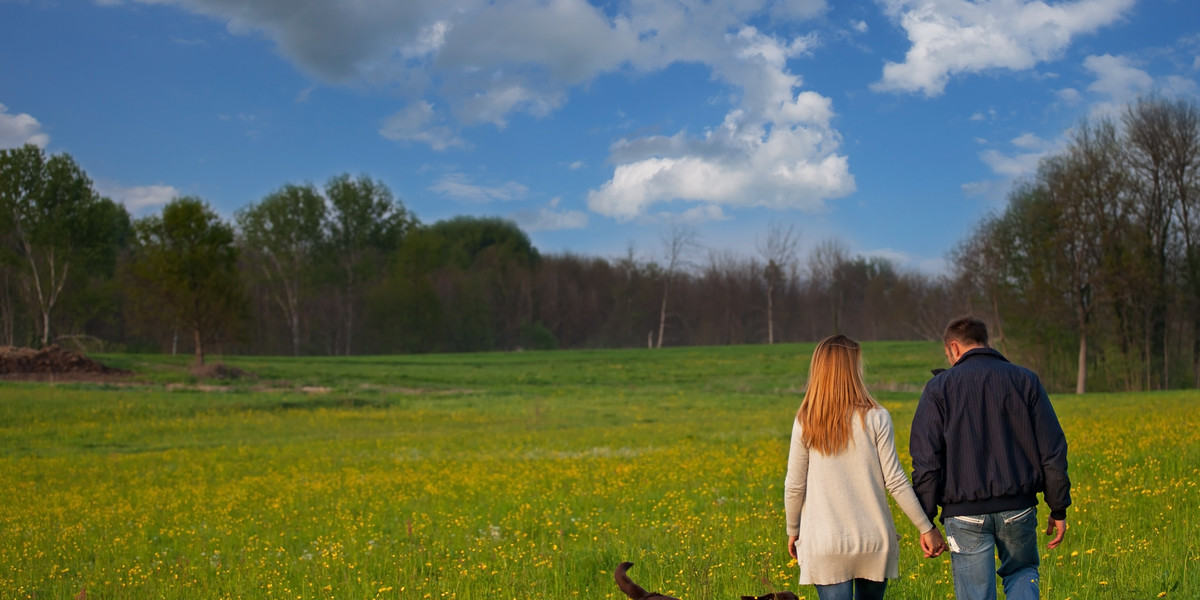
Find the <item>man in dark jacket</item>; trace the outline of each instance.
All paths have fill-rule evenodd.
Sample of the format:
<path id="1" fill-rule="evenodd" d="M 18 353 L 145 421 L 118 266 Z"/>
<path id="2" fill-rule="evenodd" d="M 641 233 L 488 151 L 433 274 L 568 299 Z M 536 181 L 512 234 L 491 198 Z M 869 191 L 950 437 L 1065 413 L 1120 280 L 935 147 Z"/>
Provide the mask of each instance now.
<path id="1" fill-rule="evenodd" d="M 1008 600 L 1038 599 L 1037 493 L 1042 493 L 1050 511 L 1046 534 L 1055 536 L 1046 546 L 1052 550 L 1062 542 L 1066 529 L 1066 510 L 1070 503 L 1066 439 L 1038 375 L 1009 361 L 989 346 L 986 324 L 977 318 L 965 317 L 951 321 L 944 334 L 944 349 L 952 368 L 939 373 L 926 385 L 915 413 L 910 438 L 914 489 L 930 520 L 936 518 L 939 505 L 951 555 L 956 595 L 959 600 L 995 600 L 995 574 L 1001 577 Z M 995 568 L 996 552 L 1001 566 Z"/>

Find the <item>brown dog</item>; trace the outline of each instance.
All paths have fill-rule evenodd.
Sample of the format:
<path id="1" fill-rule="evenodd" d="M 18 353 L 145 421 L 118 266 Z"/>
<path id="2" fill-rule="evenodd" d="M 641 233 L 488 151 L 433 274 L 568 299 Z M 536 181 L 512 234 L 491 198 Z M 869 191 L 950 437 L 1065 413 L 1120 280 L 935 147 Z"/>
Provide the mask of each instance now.
<path id="1" fill-rule="evenodd" d="M 631 600 L 680 600 L 673 597 L 647 591 L 632 581 L 625 572 L 634 564 L 627 561 L 618 565 L 614 572 L 614 578 L 619 589 Z M 797 596 L 789 591 L 771 593 L 760 596 L 742 596 L 740 600 L 798 600 Z"/>
<path id="2" fill-rule="evenodd" d="M 680 600 L 676 598 L 655 593 L 650 593 L 632 581 L 626 574 L 629 567 L 633 566 L 633 563 L 626 561 L 618 565 L 614 573 L 614 578 L 619 589 L 632 600 Z"/>

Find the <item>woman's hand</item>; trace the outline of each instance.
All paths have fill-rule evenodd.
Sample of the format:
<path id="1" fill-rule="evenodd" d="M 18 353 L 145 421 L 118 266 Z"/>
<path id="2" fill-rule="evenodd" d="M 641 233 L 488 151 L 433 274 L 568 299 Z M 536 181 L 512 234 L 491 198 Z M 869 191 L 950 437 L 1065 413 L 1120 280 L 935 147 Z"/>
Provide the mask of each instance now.
<path id="1" fill-rule="evenodd" d="M 923 553 L 926 558 L 933 558 L 941 555 L 947 548 L 941 533 L 938 528 L 935 526 L 920 536 L 920 543 Z"/>
<path id="2" fill-rule="evenodd" d="M 793 536 L 789 536 L 787 545 L 788 551 L 789 556 L 793 559 L 798 560 L 797 552 L 796 548 L 796 544 L 798 540 L 798 536 L 791 535 Z"/>

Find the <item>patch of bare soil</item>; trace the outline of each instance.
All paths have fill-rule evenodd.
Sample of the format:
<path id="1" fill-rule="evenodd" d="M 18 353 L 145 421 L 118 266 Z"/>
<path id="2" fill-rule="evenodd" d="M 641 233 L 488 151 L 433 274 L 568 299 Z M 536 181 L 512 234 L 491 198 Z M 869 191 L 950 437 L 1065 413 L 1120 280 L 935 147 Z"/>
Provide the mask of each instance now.
<path id="1" fill-rule="evenodd" d="M 131 372 L 109 367 L 82 354 L 64 349 L 57 345 L 52 345 L 36 350 L 29 348 L 6 346 L 0 347 L 0 378 L 7 380 L 32 381 L 102 381 L 127 376 Z"/>
<path id="2" fill-rule="evenodd" d="M 196 377 L 207 379 L 232 380 L 236 379 L 255 378 L 252 374 L 244 370 L 217 362 L 219 363 L 210 363 L 197 367 L 191 368 L 191 374 Z"/>

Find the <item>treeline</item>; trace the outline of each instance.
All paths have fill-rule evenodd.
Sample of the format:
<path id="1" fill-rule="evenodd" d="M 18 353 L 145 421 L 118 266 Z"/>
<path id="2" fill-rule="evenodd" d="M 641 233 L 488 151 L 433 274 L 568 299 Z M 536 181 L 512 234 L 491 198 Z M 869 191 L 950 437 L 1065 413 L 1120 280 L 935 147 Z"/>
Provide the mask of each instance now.
<path id="1" fill-rule="evenodd" d="M 640 254 L 611 257 L 540 253 L 515 223 L 497 218 L 461 217 L 424 225 L 380 182 L 365 176 L 336 175 L 322 186 L 289 183 L 223 221 L 201 198 L 178 197 L 153 215 L 133 220 L 122 206 L 98 195 L 84 172 L 65 154 L 49 156 L 35 146 L 0 151 L 0 344 L 37 346 L 57 342 L 113 351 L 204 353 L 345 355 L 569 348 L 649 347 L 814 341 L 837 331 L 864 340 L 937 339 L 949 317 L 972 311 L 990 321 L 995 344 L 1011 358 L 1035 368 L 1052 390 L 1154 389 L 1200 385 L 1200 116 L 1193 103 L 1152 98 L 1127 106 L 1118 117 L 1088 119 L 1070 133 L 1066 147 L 1044 159 L 1035 177 L 1016 186 L 1005 209 L 982 220 L 951 255 L 951 273 L 941 277 L 903 270 L 884 258 L 853 255 L 837 240 L 822 241 L 801 258 L 796 226 L 774 225 L 762 232 L 751 255 L 705 249 L 687 227 L 669 227 Z"/>
<path id="2" fill-rule="evenodd" d="M 97 195 L 86 175 L 67 154 L 50 156 L 31 145 L 0 152 L 0 197 L 4 229 L 0 251 L 0 344 L 37 346 L 57 342 L 110 350 L 195 353 L 199 361 L 213 348 L 225 353 L 323 355 L 731 344 L 816 340 L 838 329 L 865 339 L 910 339 L 935 337 L 949 310 L 943 282 L 902 270 L 882 258 L 852 256 L 839 242 L 827 241 L 804 263 L 797 254 L 798 231 L 782 225 L 763 232 L 756 256 L 705 250 L 687 228 L 667 229 L 648 256 L 597 257 L 568 254 L 541 255 L 515 223 L 496 218 L 461 217 L 424 225 L 380 182 L 367 177 L 336 176 L 322 186 L 289 184 L 237 212 L 232 222 L 223 221 L 202 199 L 175 198 L 157 214 L 133 220 L 122 206 Z"/>
<path id="3" fill-rule="evenodd" d="M 989 317 L 1001 346 L 1024 358 L 1058 389 L 1156 389 L 1200 386 L 1200 114 L 1193 102 L 1148 97 L 1125 108 L 1118 116 L 1089 118 L 1071 132 L 1065 148 L 1042 160 L 1036 177 L 1013 190 L 1006 210 L 982 221 L 955 252 L 956 279 L 972 292 L 972 309 Z"/>

